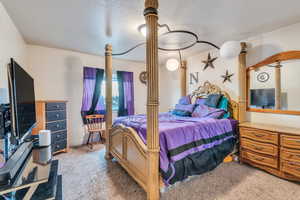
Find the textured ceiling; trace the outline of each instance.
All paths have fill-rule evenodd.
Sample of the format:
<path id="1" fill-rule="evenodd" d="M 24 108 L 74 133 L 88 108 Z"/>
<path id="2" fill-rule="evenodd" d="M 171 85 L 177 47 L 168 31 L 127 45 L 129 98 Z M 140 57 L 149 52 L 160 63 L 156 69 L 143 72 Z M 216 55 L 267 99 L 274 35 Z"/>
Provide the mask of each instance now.
<path id="1" fill-rule="evenodd" d="M 144 0 L 138 0 L 30 0 L 1 0 L 8 11 L 9 14 L 25 39 L 27 43 L 67 49 L 93 54 L 104 55 L 104 47 L 107 42 L 112 44 L 114 53 L 126 50 L 136 44 L 145 40 L 136 30 L 139 25 L 144 23 L 143 12 Z M 167 23 L 173 29 L 183 29 L 193 31 L 198 34 L 200 40 L 207 40 L 220 45 L 227 40 L 238 40 L 264 32 L 271 31 L 280 27 L 295 23 L 300 21 L 300 0 L 294 0 L 186 0 L 160 0 L 159 17 L 159 23 L 163 24 Z M 145 55 L 144 46 L 121 58 L 140 61 L 145 59 Z M 184 56 L 206 50 L 209 46 L 203 45 L 198 45 L 187 51 L 183 52 Z M 167 52 L 160 52 L 161 60 L 170 56 Z"/>

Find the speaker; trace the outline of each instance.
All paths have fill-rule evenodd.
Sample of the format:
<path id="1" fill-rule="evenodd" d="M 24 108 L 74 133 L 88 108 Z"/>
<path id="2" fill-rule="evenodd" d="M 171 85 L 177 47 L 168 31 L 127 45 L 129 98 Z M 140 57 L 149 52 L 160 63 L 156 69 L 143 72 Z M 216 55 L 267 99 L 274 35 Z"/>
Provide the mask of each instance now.
<path id="1" fill-rule="evenodd" d="M 40 130 L 39 133 L 39 146 L 42 147 L 46 147 L 51 145 L 51 131 L 49 130 Z"/>

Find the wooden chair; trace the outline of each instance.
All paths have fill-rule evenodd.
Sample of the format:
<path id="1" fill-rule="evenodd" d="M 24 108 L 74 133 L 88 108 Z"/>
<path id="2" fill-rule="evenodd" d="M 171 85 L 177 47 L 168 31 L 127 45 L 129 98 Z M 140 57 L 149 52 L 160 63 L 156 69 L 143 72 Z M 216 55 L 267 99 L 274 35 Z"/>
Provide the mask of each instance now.
<path id="1" fill-rule="evenodd" d="M 93 144 L 91 141 L 93 137 L 93 135 L 98 133 L 99 135 L 100 141 L 98 142 L 104 141 L 104 137 L 103 137 L 105 133 L 104 120 L 105 116 L 104 115 L 96 114 L 94 115 L 87 115 L 86 117 L 87 127 L 89 134 L 87 142 L 88 147 L 90 144 L 91 149 L 93 149 Z"/>

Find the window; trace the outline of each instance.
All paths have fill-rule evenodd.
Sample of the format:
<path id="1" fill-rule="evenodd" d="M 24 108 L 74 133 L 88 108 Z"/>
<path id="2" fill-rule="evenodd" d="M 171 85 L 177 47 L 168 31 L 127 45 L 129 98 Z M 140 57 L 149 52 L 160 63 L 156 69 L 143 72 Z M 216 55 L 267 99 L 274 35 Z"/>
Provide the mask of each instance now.
<path id="1" fill-rule="evenodd" d="M 118 111 L 119 103 L 119 95 L 118 84 L 117 77 L 116 73 L 113 73 L 112 80 L 112 107 L 113 111 Z M 105 105 L 106 88 L 106 84 L 105 77 L 103 81 L 102 80 L 101 89 L 101 98 L 103 98 L 104 104 Z"/>

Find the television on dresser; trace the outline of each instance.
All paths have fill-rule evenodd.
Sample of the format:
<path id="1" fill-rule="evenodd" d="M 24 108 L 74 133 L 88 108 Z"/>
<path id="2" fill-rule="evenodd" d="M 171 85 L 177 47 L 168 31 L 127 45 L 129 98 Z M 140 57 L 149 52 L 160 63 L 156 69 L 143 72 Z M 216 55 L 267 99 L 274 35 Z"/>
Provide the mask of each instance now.
<path id="1" fill-rule="evenodd" d="M 265 89 L 251 89 L 250 92 L 250 105 L 257 108 L 272 109 L 274 108 L 275 104 L 275 88 L 267 88 Z"/>
<path id="2" fill-rule="evenodd" d="M 10 97 L 12 117 L 12 133 L 20 142 L 24 138 L 29 134 L 36 123 L 35 103 L 34 80 L 13 58 L 11 61 L 9 68 L 9 73 Z"/>

